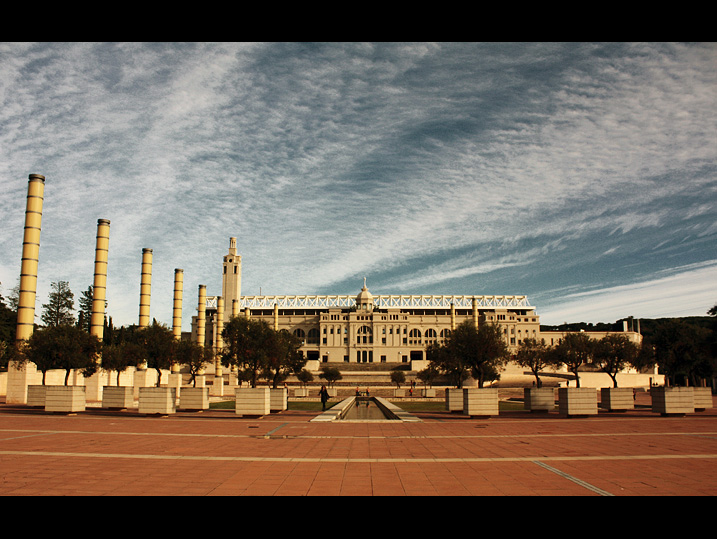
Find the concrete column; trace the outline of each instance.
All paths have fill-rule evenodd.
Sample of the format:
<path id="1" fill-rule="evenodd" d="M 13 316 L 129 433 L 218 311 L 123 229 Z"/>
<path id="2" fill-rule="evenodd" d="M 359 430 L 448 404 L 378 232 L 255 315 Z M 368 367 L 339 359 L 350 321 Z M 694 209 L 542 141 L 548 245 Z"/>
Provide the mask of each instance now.
<path id="1" fill-rule="evenodd" d="M 16 339 L 16 345 L 20 350 L 24 343 L 33 334 L 34 326 L 35 308 L 41 225 L 44 196 L 45 176 L 30 173 L 28 183 L 20 279 L 20 288 L 17 312 Z M 6 398 L 7 404 L 27 404 L 27 387 L 29 383 L 36 383 L 37 372 L 35 365 L 29 363 L 20 369 L 16 363 L 12 362 L 8 367 L 8 376 Z"/>
<path id="2" fill-rule="evenodd" d="M 456 327 L 455 308 L 455 307 L 454 303 L 451 303 L 450 308 L 450 325 L 451 331 L 454 331 Z"/>
<path id="3" fill-rule="evenodd" d="M 104 326 L 108 256 L 110 221 L 106 219 L 98 219 L 97 228 L 94 273 L 92 310 L 90 322 L 90 333 L 102 341 L 104 336 Z M 86 401 L 102 401 L 102 391 L 107 373 L 99 372 L 87 379 L 85 385 L 85 395 Z M 101 364 L 101 356 L 96 359 Z"/>
<path id="4" fill-rule="evenodd" d="M 224 324 L 223 320 L 224 318 L 224 302 L 223 298 L 219 297 L 217 299 L 217 307 L 216 348 L 218 353 L 223 347 L 222 333 Z M 218 368 L 220 370 L 216 372 L 221 372 L 221 364 L 218 360 Z"/>
<path id="5" fill-rule="evenodd" d="M 198 344 L 203 347 L 205 345 L 206 325 L 206 285 L 200 285 L 198 287 L 198 294 L 197 337 Z"/>
<path id="6" fill-rule="evenodd" d="M 473 296 L 472 303 L 472 312 L 474 324 L 476 329 L 477 329 L 479 324 L 478 317 L 477 299 Z"/>
<path id="7" fill-rule="evenodd" d="M 217 301 L 216 332 L 215 363 L 215 375 L 212 393 L 216 396 L 223 396 L 224 390 L 223 372 L 220 354 L 221 350 L 223 347 L 223 342 L 221 334 L 223 330 L 224 320 L 224 299 L 218 296 Z"/>
<path id="8" fill-rule="evenodd" d="M 278 304 L 276 303 L 275 302 L 273 310 L 274 326 L 274 330 L 277 331 L 279 330 L 278 313 Z"/>
<path id="9" fill-rule="evenodd" d="M 235 299 L 233 301 L 232 299 L 231 312 L 231 317 L 235 317 L 238 315 L 239 305 L 239 301 Z"/>
<path id="10" fill-rule="evenodd" d="M 150 307 L 151 287 L 153 250 L 145 247 L 142 252 L 141 280 L 140 289 L 139 321 L 138 325 L 140 329 L 149 326 Z"/>
<path id="11" fill-rule="evenodd" d="M 200 285 L 198 287 L 198 306 L 197 310 L 198 312 L 196 320 L 196 335 L 197 343 L 204 348 L 205 343 L 206 325 L 206 285 Z M 201 387 L 204 387 L 204 369 L 200 369 L 197 376 L 195 378 L 197 381 L 197 386 L 199 387 L 201 381 Z"/>
<path id="12" fill-rule="evenodd" d="M 173 333 L 174 339 L 178 341 L 181 340 L 182 320 L 183 283 L 183 269 L 175 268 L 173 305 Z M 173 364 L 171 368 L 171 374 L 177 374 L 180 372 L 180 364 Z"/>
<path id="13" fill-rule="evenodd" d="M 34 329 L 34 318 L 37 281 L 42 212 L 43 208 L 45 177 L 33 173 L 29 176 L 25 220 L 23 246 L 21 266 L 19 299 L 17 313 L 16 340 L 21 341 L 27 340 L 32 334 Z"/>
<path id="14" fill-rule="evenodd" d="M 106 219 L 99 219 L 97 226 L 93 290 L 93 294 L 92 311 L 90 325 L 90 333 L 102 341 L 104 334 L 104 323 L 106 296 L 106 288 L 108 256 L 110 221 Z"/>
<path id="15" fill-rule="evenodd" d="M 143 248 L 142 253 L 139 311 L 139 320 L 138 327 L 141 329 L 149 326 L 150 312 L 151 283 L 153 250 L 148 248 Z M 139 387 L 150 387 L 152 384 L 146 362 L 142 362 L 135 371 L 134 376 L 135 398 L 138 398 Z"/>

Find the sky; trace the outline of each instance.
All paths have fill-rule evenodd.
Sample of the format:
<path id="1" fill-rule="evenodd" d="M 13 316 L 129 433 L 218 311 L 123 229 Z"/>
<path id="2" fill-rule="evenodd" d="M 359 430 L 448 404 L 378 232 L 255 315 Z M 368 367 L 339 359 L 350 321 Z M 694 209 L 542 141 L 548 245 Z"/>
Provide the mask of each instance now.
<path id="1" fill-rule="evenodd" d="M 717 43 L 29 43 L 3 42 L 0 47 L 0 293 L 7 298 L 20 273 L 28 175 L 46 176 L 36 303 L 37 322 L 54 281 L 67 280 L 77 299 L 93 282 L 97 219 L 111 220 L 106 305 L 115 326 L 138 323 L 142 248 L 153 248 L 151 316 L 171 327 L 175 267 L 184 269 L 183 330 L 188 331 L 197 307 L 198 284 L 206 284 L 208 296 L 221 294 L 222 260 L 234 236 L 242 259 L 242 295 L 358 294 L 364 278 L 372 294 L 526 295 L 543 324 L 612 322 L 625 317 L 703 316 L 717 301 Z"/>

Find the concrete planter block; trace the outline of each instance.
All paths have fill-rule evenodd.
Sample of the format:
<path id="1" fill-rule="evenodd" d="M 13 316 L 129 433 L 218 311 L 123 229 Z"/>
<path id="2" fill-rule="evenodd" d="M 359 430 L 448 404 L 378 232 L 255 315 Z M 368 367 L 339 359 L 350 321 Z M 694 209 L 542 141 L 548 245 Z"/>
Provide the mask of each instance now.
<path id="1" fill-rule="evenodd" d="M 548 388 L 544 387 L 536 388 L 524 388 L 524 409 L 533 412 L 549 412 L 555 410 L 555 393 L 554 388 Z"/>
<path id="2" fill-rule="evenodd" d="M 499 414 L 499 400 L 497 388 L 463 388 L 463 414 L 473 417 L 486 417 Z"/>
<path id="3" fill-rule="evenodd" d="M 307 397 L 309 396 L 309 392 L 308 388 L 295 388 L 294 393 L 295 397 Z"/>
<path id="4" fill-rule="evenodd" d="M 41 385 L 28 385 L 27 394 L 27 405 L 37 407 L 45 407 L 45 400 L 46 388 L 49 386 Z"/>
<path id="5" fill-rule="evenodd" d="M 711 388 L 707 387 L 693 387 L 693 391 L 695 411 L 703 411 L 709 408 L 714 408 L 712 393 Z"/>
<path id="6" fill-rule="evenodd" d="M 282 388 L 270 388 L 270 411 L 273 412 L 283 411 L 287 409 L 288 405 L 288 389 Z"/>
<path id="7" fill-rule="evenodd" d="M 608 411 L 621 412 L 629 410 L 634 410 L 634 393 L 632 388 L 613 388 L 601 388 L 601 400 L 600 407 Z"/>
<path id="8" fill-rule="evenodd" d="M 45 396 L 45 411 L 52 412 L 76 412 L 85 411 L 86 405 L 85 390 L 85 386 L 47 386 Z"/>
<path id="9" fill-rule="evenodd" d="M 396 397 L 405 397 L 405 389 L 398 388 L 394 388 L 393 391 L 393 396 Z"/>
<path id="10" fill-rule="evenodd" d="M 653 387 L 650 391 L 652 399 L 652 411 L 660 414 L 664 416 L 673 415 L 683 415 L 687 413 L 691 413 L 695 412 L 694 395 L 693 387 Z"/>
<path id="11" fill-rule="evenodd" d="M 224 376 L 215 376 L 211 388 L 211 392 L 212 396 L 224 396 Z"/>
<path id="12" fill-rule="evenodd" d="M 462 413 L 463 411 L 463 389 L 453 388 L 447 388 L 445 392 L 446 411 L 453 412 Z"/>
<path id="13" fill-rule="evenodd" d="M 209 387 L 184 387 L 180 389 L 179 408 L 183 410 L 204 410 L 209 409 Z"/>
<path id="14" fill-rule="evenodd" d="M 235 388 L 235 414 L 240 415 L 258 416 L 270 414 L 270 391 L 268 387 L 260 388 Z"/>
<path id="15" fill-rule="evenodd" d="M 327 388 L 328 394 L 331 397 L 336 397 L 337 395 L 337 389 L 332 387 L 331 388 Z"/>
<path id="16" fill-rule="evenodd" d="M 558 406 L 560 414 L 567 417 L 597 415 L 597 392 L 595 388 L 558 388 Z"/>
<path id="17" fill-rule="evenodd" d="M 103 408 L 124 409 L 134 407 L 134 388 L 131 386 L 103 386 L 102 406 Z"/>
<path id="18" fill-rule="evenodd" d="M 171 387 L 139 387 L 139 397 L 138 412 L 141 414 L 171 414 L 176 413 L 176 388 Z"/>
<path id="19" fill-rule="evenodd" d="M 424 397 L 435 397 L 436 395 L 436 390 L 433 388 L 426 388 L 421 390 L 421 396 Z"/>

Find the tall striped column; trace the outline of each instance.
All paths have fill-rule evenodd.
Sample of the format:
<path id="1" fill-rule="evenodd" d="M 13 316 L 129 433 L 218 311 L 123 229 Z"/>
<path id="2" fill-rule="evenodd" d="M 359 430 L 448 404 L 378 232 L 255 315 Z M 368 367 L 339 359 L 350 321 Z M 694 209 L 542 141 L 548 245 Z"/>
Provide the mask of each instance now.
<path id="1" fill-rule="evenodd" d="M 139 320 L 139 329 L 149 326 L 151 288 L 152 266 L 153 250 L 145 247 L 142 252 L 141 278 L 140 289 Z"/>
<path id="2" fill-rule="evenodd" d="M 181 340 L 182 318 L 183 286 L 183 269 L 177 268 L 175 270 L 173 303 L 173 333 L 174 339 L 178 341 Z M 171 373 L 180 373 L 180 364 L 173 364 L 171 368 Z"/>
<path id="3" fill-rule="evenodd" d="M 41 225 L 44 196 L 45 176 L 30 173 L 28 183 L 20 279 L 20 286 L 17 310 L 16 341 L 16 346 L 21 349 L 24 343 L 32 335 L 34 328 L 35 306 L 37 287 L 37 272 L 38 268 Z M 8 367 L 8 376 L 6 398 L 6 403 L 21 404 L 27 403 L 27 386 L 29 381 L 33 381 L 36 368 L 34 364 L 27 364 L 22 368 L 13 362 Z"/>
<path id="4" fill-rule="evenodd" d="M 98 219 L 96 240 L 92 308 L 90 320 L 90 333 L 102 341 L 104 336 L 104 324 L 106 297 L 106 289 L 108 254 L 110 221 L 106 219 Z M 86 401 L 101 401 L 104 382 L 102 378 L 103 373 L 99 372 L 86 380 Z M 97 361 L 101 364 L 101 357 L 97 356 Z"/>
<path id="5" fill-rule="evenodd" d="M 98 219 L 97 229 L 95 257 L 92 310 L 90 325 L 90 334 L 95 335 L 98 339 L 102 340 L 104 336 L 104 323 L 106 296 L 106 288 L 108 256 L 110 221 L 106 219 Z"/>
<path id="6" fill-rule="evenodd" d="M 35 305 L 37 286 L 37 278 L 42 214 L 44 197 L 45 176 L 33 174 L 29 175 L 21 267 L 19 297 L 17 313 L 16 341 L 25 341 L 32 335 L 34 327 Z"/>
<path id="7" fill-rule="evenodd" d="M 197 342 L 202 348 L 205 344 L 206 318 L 206 285 L 199 284 L 198 289 L 198 297 L 197 332 Z"/>
<path id="8" fill-rule="evenodd" d="M 215 348 L 215 374 L 212 392 L 215 396 L 223 396 L 224 390 L 223 370 L 221 360 L 220 354 L 223 347 L 223 342 L 221 334 L 223 330 L 224 320 L 224 300 L 220 295 L 217 299 L 216 331 Z"/>

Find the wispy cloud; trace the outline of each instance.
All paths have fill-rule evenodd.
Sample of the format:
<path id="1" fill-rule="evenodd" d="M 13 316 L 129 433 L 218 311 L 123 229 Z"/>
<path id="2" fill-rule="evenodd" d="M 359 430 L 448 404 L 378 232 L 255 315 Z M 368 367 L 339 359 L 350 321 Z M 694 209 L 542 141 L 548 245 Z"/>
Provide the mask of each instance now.
<path id="1" fill-rule="evenodd" d="M 352 43 L 24 44 L 0 44 L 0 212 L 2 216 L 0 276 L 4 288 L 12 288 L 18 275 L 27 174 L 43 173 L 47 178 L 41 254 L 39 298 L 45 298 L 51 281 L 66 278 L 77 293 L 91 283 L 96 219 L 111 219 L 108 308 L 119 324 L 137 321 L 141 248 L 154 248 L 152 315 L 170 321 L 173 268 L 185 268 L 185 327 L 195 307 L 192 296 L 201 282 L 215 295 L 221 291 L 220 263 L 230 236 L 236 236 L 243 261 L 243 290 L 254 293 L 352 293 L 360 287 L 362 275 L 381 293 L 526 293 L 546 303 L 546 291 L 601 288 L 620 291 L 616 283 L 658 282 L 657 271 L 716 260 L 717 186 L 717 47 L 713 44 L 650 44 Z M 603 315 L 613 318 L 634 314 L 617 304 Z M 660 306 L 669 311 L 674 295 L 663 295 Z"/>

